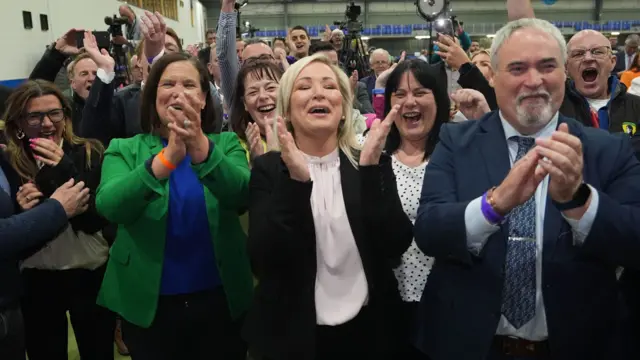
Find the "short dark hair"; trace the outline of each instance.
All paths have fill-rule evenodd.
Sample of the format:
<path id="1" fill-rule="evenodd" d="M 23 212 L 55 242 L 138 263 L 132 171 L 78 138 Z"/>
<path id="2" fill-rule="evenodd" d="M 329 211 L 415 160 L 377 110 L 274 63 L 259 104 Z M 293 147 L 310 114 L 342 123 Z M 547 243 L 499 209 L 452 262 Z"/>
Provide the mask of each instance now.
<path id="1" fill-rule="evenodd" d="M 450 116 L 450 100 L 447 90 L 447 84 L 443 83 L 436 67 L 431 66 L 422 60 L 416 59 L 400 62 L 390 75 L 387 81 L 384 98 L 385 110 L 385 117 L 391 109 L 391 97 L 396 91 L 404 74 L 410 71 L 417 81 L 426 88 L 431 90 L 435 99 L 436 113 L 434 124 L 426 139 L 424 159 L 427 159 L 433 152 L 439 140 L 439 135 L 442 124 L 449 122 Z M 400 133 L 394 122 L 391 128 L 385 146 L 385 150 L 390 154 L 394 153 L 399 147 L 401 143 Z"/>
<path id="2" fill-rule="evenodd" d="M 166 31 L 166 35 L 168 35 L 174 39 L 178 45 L 179 51 L 183 51 L 182 42 L 182 41 L 178 36 L 175 30 L 169 27 L 167 27 Z"/>
<path id="3" fill-rule="evenodd" d="M 267 47 L 269 46 L 267 42 L 261 39 L 257 38 L 251 38 L 245 41 L 245 46 L 247 46 L 257 44 L 263 44 L 267 46 Z"/>
<path id="4" fill-rule="evenodd" d="M 292 28 L 291 29 L 290 33 L 296 30 L 300 30 L 304 31 L 307 37 L 309 37 L 309 35 L 307 29 L 300 25 L 297 25 Z"/>
<path id="5" fill-rule="evenodd" d="M 203 93 L 205 94 L 205 107 L 201 111 L 201 124 L 202 128 L 205 133 L 213 133 L 220 121 L 211 95 L 209 77 L 205 68 L 197 58 L 185 53 L 181 53 L 166 54 L 152 64 L 146 83 L 142 91 L 141 102 L 140 121 L 143 132 L 148 133 L 153 133 L 162 126 L 157 112 L 156 105 L 157 89 L 162 75 L 168 66 L 175 62 L 186 61 L 193 65 L 199 74 L 199 84 Z"/>
<path id="6" fill-rule="evenodd" d="M 286 39 L 281 37 L 275 37 L 274 39 L 273 37 L 272 44 L 275 44 L 276 41 L 282 41 L 286 46 Z"/>
<path id="7" fill-rule="evenodd" d="M 331 43 L 323 41 L 319 41 L 321 42 L 316 42 L 311 44 L 309 48 L 309 54 L 310 56 L 316 54 L 314 53 L 332 51 L 336 51 L 335 47 L 331 44 Z"/>
<path id="8" fill-rule="evenodd" d="M 207 29 L 205 33 L 205 37 L 206 37 L 210 34 L 216 34 L 216 30 L 211 28 L 210 28 L 208 29 Z"/>
<path id="9" fill-rule="evenodd" d="M 271 61 L 265 61 L 258 60 L 245 62 L 240 69 L 237 77 L 235 90 L 230 103 L 230 117 L 229 122 L 232 129 L 238 136 L 242 140 L 247 141 L 245 131 L 248 124 L 254 122 L 250 115 L 245 108 L 243 100 L 246 85 L 245 82 L 247 75 L 252 74 L 259 79 L 268 79 L 279 82 L 283 74 L 282 69 Z"/>

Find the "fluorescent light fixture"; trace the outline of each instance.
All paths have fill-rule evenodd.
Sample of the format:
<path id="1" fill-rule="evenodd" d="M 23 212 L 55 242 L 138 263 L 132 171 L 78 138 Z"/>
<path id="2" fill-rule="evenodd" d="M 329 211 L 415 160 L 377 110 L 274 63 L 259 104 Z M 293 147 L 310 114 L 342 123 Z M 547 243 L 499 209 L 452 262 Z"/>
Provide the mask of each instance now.
<path id="1" fill-rule="evenodd" d="M 427 35 L 417 35 L 416 37 L 415 35 L 415 39 L 421 40 L 428 39 L 431 37 Z"/>
<path id="2" fill-rule="evenodd" d="M 493 34 L 487 34 L 486 37 L 489 38 L 493 38 L 497 35 Z"/>
<path id="3" fill-rule="evenodd" d="M 620 35 L 620 32 L 611 32 L 612 37 L 613 36 L 617 36 Z"/>
<path id="4" fill-rule="evenodd" d="M 362 36 L 361 39 L 361 40 L 365 41 L 370 40 L 370 37 L 366 36 Z"/>

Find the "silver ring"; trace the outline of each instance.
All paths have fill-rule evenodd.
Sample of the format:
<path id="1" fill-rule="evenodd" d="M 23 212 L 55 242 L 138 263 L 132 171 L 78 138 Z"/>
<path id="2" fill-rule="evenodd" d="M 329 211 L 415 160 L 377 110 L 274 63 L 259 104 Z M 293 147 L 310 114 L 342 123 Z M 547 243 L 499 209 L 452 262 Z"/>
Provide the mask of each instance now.
<path id="1" fill-rule="evenodd" d="M 190 120 L 186 119 L 183 122 L 183 124 L 185 128 L 190 126 L 191 122 Z"/>

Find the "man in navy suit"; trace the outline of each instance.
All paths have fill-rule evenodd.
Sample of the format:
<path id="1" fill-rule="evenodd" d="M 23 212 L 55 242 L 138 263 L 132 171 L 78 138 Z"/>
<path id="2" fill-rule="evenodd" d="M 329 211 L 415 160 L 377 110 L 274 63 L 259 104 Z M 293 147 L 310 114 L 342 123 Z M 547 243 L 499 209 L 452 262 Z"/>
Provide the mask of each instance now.
<path id="1" fill-rule="evenodd" d="M 614 69 L 614 73 L 617 74 L 624 71 L 629 69 L 633 63 L 637 52 L 640 40 L 638 35 L 629 35 L 625 41 L 624 51 L 618 52 L 616 55 L 616 63 Z"/>
<path id="2" fill-rule="evenodd" d="M 640 268 L 640 166 L 627 139 L 598 129 L 584 127 L 577 122 L 557 114 L 564 97 L 566 43 L 558 29 L 546 21 L 537 19 L 521 19 L 509 23 L 497 33 L 492 46 L 495 88 L 499 111 L 487 114 L 479 120 L 442 126 L 439 143 L 429 161 L 423 186 L 421 202 L 415 226 L 415 240 L 425 254 L 437 258 L 422 297 L 415 344 L 433 360 L 580 359 L 607 359 L 616 327 L 618 306 L 617 267 Z"/>

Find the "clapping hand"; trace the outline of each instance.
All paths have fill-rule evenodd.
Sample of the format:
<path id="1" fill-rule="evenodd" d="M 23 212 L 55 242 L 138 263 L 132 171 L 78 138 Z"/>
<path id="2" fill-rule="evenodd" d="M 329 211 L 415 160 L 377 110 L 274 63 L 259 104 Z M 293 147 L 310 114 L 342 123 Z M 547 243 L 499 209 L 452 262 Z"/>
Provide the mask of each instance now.
<path id="1" fill-rule="evenodd" d="M 582 145 L 580 139 L 570 133 L 566 123 L 562 123 L 550 138 L 543 139 L 541 138 L 536 139 L 537 146 L 535 149 L 541 158 L 539 165 L 550 175 L 549 184 L 549 194 L 554 201 L 561 203 L 565 203 L 571 201 L 581 185 L 583 181 L 583 156 Z"/>
<path id="2" fill-rule="evenodd" d="M 29 210 L 36 206 L 40 201 L 43 195 L 33 183 L 29 182 L 20 187 L 18 193 L 17 191 L 16 199 L 19 205 L 23 211 Z"/>
<path id="3" fill-rule="evenodd" d="M 298 148 L 292 135 L 287 129 L 283 118 L 278 115 L 277 124 L 277 132 L 281 150 L 281 156 L 289 171 L 290 177 L 294 180 L 301 182 L 306 182 L 310 180 L 310 174 L 307 163 L 302 153 Z"/>
<path id="4" fill-rule="evenodd" d="M 58 201 L 63 206 L 68 218 L 70 218 L 83 213 L 87 210 L 90 198 L 90 189 L 85 186 L 84 182 L 81 181 L 77 183 L 72 179 L 71 179 L 61 186 L 51 195 L 51 199 Z"/>
<path id="5" fill-rule="evenodd" d="M 388 114 L 386 118 L 382 121 L 375 119 L 372 124 L 362 149 L 360 156 L 360 166 L 377 165 L 379 161 L 392 125 L 397 117 L 400 109 L 400 105 L 395 105 Z"/>
<path id="6" fill-rule="evenodd" d="M 49 166 L 54 167 L 61 161 L 64 156 L 64 152 L 60 146 L 51 140 L 46 138 L 33 138 L 29 140 L 30 146 L 35 153 L 34 158 L 40 161 Z"/>
<path id="7" fill-rule="evenodd" d="M 351 75 L 349 79 L 352 93 L 355 97 L 356 94 L 357 85 L 359 78 L 358 71 L 356 70 L 354 70 Z"/>
<path id="8" fill-rule="evenodd" d="M 195 146 L 200 137 L 204 136 L 201 125 L 201 116 L 200 112 L 204 105 L 202 101 L 195 95 L 193 95 L 187 92 L 183 92 L 178 96 L 177 103 L 181 109 L 177 109 L 173 107 L 169 107 L 168 112 L 169 121 L 168 128 L 177 135 L 178 135 L 187 146 Z"/>
<path id="9" fill-rule="evenodd" d="M 104 70 L 105 72 L 110 73 L 114 71 L 115 67 L 115 61 L 110 55 L 106 49 L 99 49 L 97 43 L 95 36 L 89 31 L 85 31 L 84 36 L 84 48 L 91 58 L 96 64 L 99 68 Z"/>
<path id="10" fill-rule="evenodd" d="M 250 157 L 252 160 L 257 157 L 263 155 L 265 152 L 265 147 L 263 144 L 260 128 L 254 121 L 253 123 L 249 123 L 245 132 L 250 153 Z M 266 124 L 264 129 L 267 146 L 267 151 L 277 150 L 278 146 L 270 124 Z"/>

